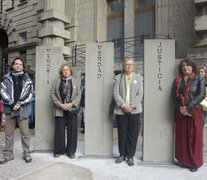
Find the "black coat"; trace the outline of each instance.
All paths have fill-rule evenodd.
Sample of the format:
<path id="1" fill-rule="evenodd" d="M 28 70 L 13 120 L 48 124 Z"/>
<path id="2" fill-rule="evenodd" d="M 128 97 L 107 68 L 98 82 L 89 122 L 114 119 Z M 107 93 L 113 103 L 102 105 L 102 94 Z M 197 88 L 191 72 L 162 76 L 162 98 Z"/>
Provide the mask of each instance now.
<path id="1" fill-rule="evenodd" d="M 196 108 L 200 107 L 200 104 L 205 97 L 206 96 L 205 79 L 202 77 L 198 75 L 197 74 L 191 84 L 189 93 L 187 98 L 188 104 L 186 106 L 189 111 L 194 108 Z M 182 105 L 179 99 L 179 98 L 176 97 L 176 78 L 173 84 L 172 93 L 173 101 L 175 105 L 176 109 L 180 109 L 180 108 Z M 185 82 L 184 78 L 183 78 L 180 85 L 179 93 L 184 93 L 185 89 Z"/>

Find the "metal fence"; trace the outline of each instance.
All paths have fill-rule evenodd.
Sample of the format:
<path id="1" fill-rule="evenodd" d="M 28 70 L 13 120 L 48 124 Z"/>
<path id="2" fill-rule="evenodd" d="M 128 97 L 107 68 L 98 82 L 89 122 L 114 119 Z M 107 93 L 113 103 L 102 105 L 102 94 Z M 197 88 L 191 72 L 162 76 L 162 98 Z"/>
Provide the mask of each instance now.
<path id="1" fill-rule="evenodd" d="M 143 35 L 133 37 L 125 38 L 120 38 L 108 40 L 102 42 L 113 42 L 114 44 L 114 62 L 117 63 L 121 63 L 125 58 L 130 57 L 135 59 L 135 61 L 143 61 L 144 57 L 144 39 L 171 39 L 169 35 L 167 36 L 159 34 L 141 34 Z M 86 45 L 84 44 L 78 44 L 80 45 L 75 45 L 72 49 L 73 56 L 72 59 L 72 64 L 73 66 L 80 65 L 85 65 Z"/>

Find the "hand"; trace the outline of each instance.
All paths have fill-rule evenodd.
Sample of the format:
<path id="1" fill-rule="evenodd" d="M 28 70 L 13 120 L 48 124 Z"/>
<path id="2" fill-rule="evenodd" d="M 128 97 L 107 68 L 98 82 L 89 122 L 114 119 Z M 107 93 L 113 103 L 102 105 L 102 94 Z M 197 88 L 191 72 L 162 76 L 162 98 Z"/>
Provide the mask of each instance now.
<path id="1" fill-rule="evenodd" d="M 124 104 L 123 107 L 123 111 L 126 113 L 128 113 L 132 111 L 133 110 L 133 106 L 132 106 L 128 104 Z"/>
<path id="2" fill-rule="evenodd" d="M 184 116 L 189 115 L 189 112 L 186 106 L 181 106 L 180 111 L 180 113 Z"/>
<path id="3" fill-rule="evenodd" d="M 66 111 L 72 107 L 74 105 L 71 103 L 67 103 L 69 104 L 62 104 L 61 103 L 60 108 Z"/>
<path id="4" fill-rule="evenodd" d="M 19 103 L 18 105 L 17 103 L 13 108 L 14 111 L 18 110 L 20 107 Z"/>

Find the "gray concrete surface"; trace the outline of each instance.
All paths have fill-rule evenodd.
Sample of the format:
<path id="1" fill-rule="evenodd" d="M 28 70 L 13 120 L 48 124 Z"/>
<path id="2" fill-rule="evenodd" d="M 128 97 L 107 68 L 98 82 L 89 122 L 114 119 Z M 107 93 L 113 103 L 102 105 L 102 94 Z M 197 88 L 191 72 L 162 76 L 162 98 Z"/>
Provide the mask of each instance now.
<path id="1" fill-rule="evenodd" d="M 195 173 L 191 173 L 188 169 L 184 169 L 179 167 L 175 165 L 167 165 L 163 166 L 153 165 L 143 165 L 141 159 L 142 155 L 141 151 L 142 147 L 142 138 L 140 135 L 139 138 L 136 155 L 135 156 L 135 166 L 129 167 L 126 162 L 119 164 L 114 163 L 116 157 L 118 156 L 117 137 L 116 129 L 114 129 L 113 134 L 114 134 L 113 141 L 114 142 L 113 157 L 112 158 L 94 157 L 88 157 L 84 155 L 84 135 L 80 133 L 81 129 L 79 126 L 78 142 L 78 146 L 75 159 L 70 159 L 64 155 L 59 158 L 54 158 L 52 152 L 32 152 L 32 156 L 33 160 L 31 163 L 25 163 L 22 159 L 22 152 L 21 143 L 19 135 L 19 129 L 16 129 L 15 131 L 14 160 L 0 166 L 0 180 L 17 180 L 21 179 L 26 180 L 41 179 L 41 178 L 45 180 L 72 179 L 78 180 L 85 176 L 85 179 L 104 180 L 133 180 L 137 179 L 142 180 L 178 180 L 206 180 L 207 178 L 207 126 L 205 126 L 204 131 L 204 165 Z M 34 150 L 35 138 L 34 130 L 30 130 L 31 136 L 31 150 Z M 2 152 L 4 144 L 4 133 L 0 132 L 0 153 Z M 61 175 L 64 174 L 64 177 Z M 80 127 L 80 121 L 79 124 Z"/>

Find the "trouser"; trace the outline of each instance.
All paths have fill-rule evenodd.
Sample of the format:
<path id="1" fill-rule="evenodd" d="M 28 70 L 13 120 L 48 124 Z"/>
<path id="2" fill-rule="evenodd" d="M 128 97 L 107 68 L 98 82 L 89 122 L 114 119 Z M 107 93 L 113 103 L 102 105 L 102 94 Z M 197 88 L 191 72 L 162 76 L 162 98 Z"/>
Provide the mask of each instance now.
<path id="1" fill-rule="evenodd" d="M 19 120 L 19 117 L 13 117 L 12 119 L 11 115 L 6 115 L 5 132 L 5 148 L 3 152 L 4 156 L 5 156 L 9 159 L 13 158 L 15 156 L 13 156 L 14 138 L 14 134 L 16 123 L 17 121 L 20 130 L 21 142 L 24 155 L 25 154 L 29 154 L 30 152 L 30 141 L 29 132 L 28 123 L 28 119 Z"/>
<path id="2" fill-rule="evenodd" d="M 136 151 L 136 147 L 139 130 L 139 128 L 140 114 L 126 114 L 122 115 L 117 115 L 117 121 L 118 139 L 118 144 L 120 156 L 124 156 L 130 158 L 134 156 Z"/>
<path id="3" fill-rule="evenodd" d="M 77 146 L 77 115 L 74 115 L 70 116 L 66 113 L 65 112 L 63 117 L 55 117 L 55 130 L 54 149 L 54 155 L 57 154 L 65 154 L 65 152 L 68 156 L 72 154 L 75 154 Z M 67 129 L 67 147 L 65 147 L 65 123 L 66 121 Z"/>

